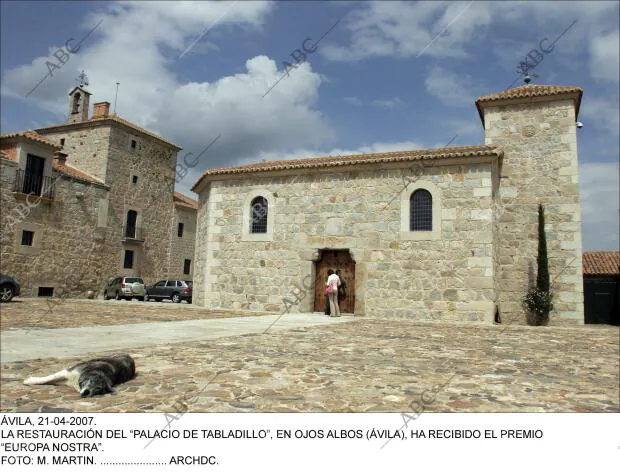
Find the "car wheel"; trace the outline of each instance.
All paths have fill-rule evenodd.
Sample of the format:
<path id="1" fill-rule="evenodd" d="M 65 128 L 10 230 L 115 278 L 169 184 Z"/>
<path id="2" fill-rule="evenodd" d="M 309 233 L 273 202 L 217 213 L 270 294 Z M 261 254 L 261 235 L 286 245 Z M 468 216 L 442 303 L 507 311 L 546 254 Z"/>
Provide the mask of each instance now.
<path id="1" fill-rule="evenodd" d="M 115 300 L 120 301 L 121 299 L 119 292 L 117 291 L 116 293 Z"/>
<path id="2" fill-rule="evenodd" d="M 12 300 L 14 293 L 13 287 L 8 284 L 6 284 L 0 287 L 0 301 L 3 302 L 9 302 Z"/>
<path id="3" fill-rule="evenodd" d="M 180 294 L 174 293 L 171 298 L 172 302 L 175 303 L 180 303 L 181 301 L 181 299 L 179 295 Z"/>

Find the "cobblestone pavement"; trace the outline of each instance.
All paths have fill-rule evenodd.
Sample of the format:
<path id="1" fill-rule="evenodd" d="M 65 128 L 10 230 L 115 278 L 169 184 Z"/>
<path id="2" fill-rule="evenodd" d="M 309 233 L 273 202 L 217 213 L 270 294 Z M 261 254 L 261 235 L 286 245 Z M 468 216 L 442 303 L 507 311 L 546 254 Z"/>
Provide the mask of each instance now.
<path id="1" fill-rule="evenodd" d="M 92 300 L 50 299 L 49 304 L 47 298 L 27 298 L 0 305 L 0 330 L 36 327 L 37 328 L 61 328 L 106 325 L 114 325 L 163 321 L 174 321 L 221 318 L 268 314 L 268 312 L 229 311 L 223 310 L 218 311 L 206 309 L 185 303 L 177 304 L 164 302 L 114 301 Z"/>
<path id="2" fill-rule="evenodd" d="M 48 374 L 91 356 L 2 363 L 1 410 L 7 412 L 47 412 L 58 411 L 95 412 L 299 412 L 619 412 L 619 332 L 617 327 L 548 327 L 424 324 L 401 320 L 358 319 L 346 323 L 177 344 L 169 344 L 127 350 L 136 358 L 138 377 L 118 387 L 115 394 L 81 400 L 76 392 L 65 386 L 23 386 L 22 381 L 26 376 Z M 403 423 L 400 416 L 395 422 L 395 429 Z"/>

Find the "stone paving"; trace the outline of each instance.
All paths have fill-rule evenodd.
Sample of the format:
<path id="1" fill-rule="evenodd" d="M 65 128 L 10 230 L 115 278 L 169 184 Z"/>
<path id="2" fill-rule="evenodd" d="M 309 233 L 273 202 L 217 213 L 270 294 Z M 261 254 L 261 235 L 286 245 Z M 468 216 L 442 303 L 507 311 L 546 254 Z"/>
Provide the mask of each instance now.
<path id="1" fill-rule="evenodd" d="M 76 392 L 65 386 L 23 386 L 22 381 L 26 376 L 47 374 L 104 352 L 74 357 L 2 363 L 1 412 L 68 411 L 87 412 L 277 412 L 410 412 L 422 409 L 426 412 L 619 412 L 619 327 L 602 326 L 562 327 L 492 326 L 473 324 L 446 324 L 357 318 L 343 323 L 173 344 L 165 343 L 127 350 L 136 359 L 138 375 L 135 379 L 118 387 L 116 394 L 80 400 Z"/>
<path id="2" fill-rule="evenodd" d="M 55 299 L 39 298 L 17 299 L 8 304 L 1 304 L 0 309 L 0 330 L 36 327 L 37 328 L 57 328 L 128 324 L 161 321 L 171 321 L 237 317 L 251 315 L 269 314 L 269 312 L 230 311 L 224 310 L 210 310 L 185 303 L 175 304 L 168 302 L 150 302 L 105 300 Z"/>

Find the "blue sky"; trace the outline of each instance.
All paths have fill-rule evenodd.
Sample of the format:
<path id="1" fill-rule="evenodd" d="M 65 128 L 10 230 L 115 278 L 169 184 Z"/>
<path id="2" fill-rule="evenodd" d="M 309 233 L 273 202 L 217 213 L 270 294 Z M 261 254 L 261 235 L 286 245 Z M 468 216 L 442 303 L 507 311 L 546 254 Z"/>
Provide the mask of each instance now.
<path id="1" fill-rule="evenodd" d="M 68 92 L 82 68 L 90 79 L 91 102 L 113 101 L 117 80 L 120 84 L 116 113 L 183 146 L 180 158 L 190 151 L 197 155 L 216 135 L 221 137 L 177 188 L 187 193 L 204 169 L 267 159 L 445 146 L 456 135 L 452 145 L 482 144 L 485 138 L 474 103 L 476 97 L 506 89 L 517 77 L 517 65 L 547 36 L 547 44 L 573 25 L 534 69 L 536 83 L 582 86 L 584 94 L 579 120 L 586 125 L 578 132 L 585 249 L 619 249 L 619 117 L 619 2 L 295 2 L 28 2 L 1 2 L 1 116 L 2 134 L 65 122 Z M 25 95 L 47 74 L 46 63 L 71 37 L 78 41 L 100 21 L 99 26 L 68 61 L 25 99 Z M 313 43 L 338 21 L 336 27 L 319 43 L 318 48 L 263 97 L 284 72 L 283 61 L 294 62 L 291 52 Z"/>

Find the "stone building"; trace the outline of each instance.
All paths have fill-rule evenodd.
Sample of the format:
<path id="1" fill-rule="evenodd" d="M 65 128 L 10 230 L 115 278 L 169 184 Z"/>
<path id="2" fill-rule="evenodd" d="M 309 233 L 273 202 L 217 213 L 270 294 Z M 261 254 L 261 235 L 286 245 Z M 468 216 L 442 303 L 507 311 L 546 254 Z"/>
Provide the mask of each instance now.
<path id="1" fill-rule="evenodd" d="M 525 321 L 520 302 L 535 275 L 537 247 L 537 205 L 546 207 L 546 231 L 555 305 L 551 323 L 583 323 L 583 284 L 581 270 L 581 221 L 579 199 L 576 124 L 582 93 L 580 87 L 524 85 L 475 100 L 485 132 L 485 145 L 267 162 L 207 170 L 191 189 L 199 194 L 193 303 L 212 308 L 313 312 L 323 310 L 326 269 L 340 267 L 350 289 L 343 310 L 357 315 L 468 321 Z"/>
<path id="2" fill-rule="evenodd" d="M 197 201 L 174 191 L 176 158 L 180 147 L 110 112 L 108 102 L 95 103 L 89 119 L 90 92 L 78 85 L 69 93 L 70 105 L 68 123 L 0 137 L 2 181 L 2 271 L 13 275 L 24 284 L 22 295 L 76 295 L 84 290 L 101 291 L 109 278 L 120 276 L 140 276 L 148 283 L 165 277 L 191 279 L 193 271 L 193 254 Z"/>

